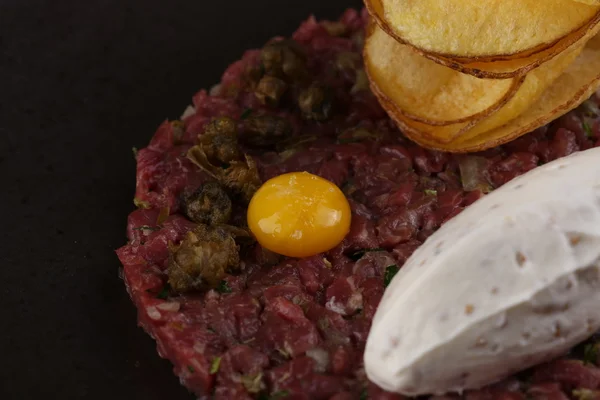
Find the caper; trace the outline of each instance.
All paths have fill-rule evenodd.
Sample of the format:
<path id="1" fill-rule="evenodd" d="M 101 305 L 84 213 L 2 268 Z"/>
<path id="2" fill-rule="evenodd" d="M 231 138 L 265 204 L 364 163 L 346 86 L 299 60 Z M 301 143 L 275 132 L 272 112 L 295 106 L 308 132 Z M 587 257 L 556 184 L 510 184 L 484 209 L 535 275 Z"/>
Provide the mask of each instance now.
<path id="1" fill-rule="evenodd" d="M 285 92 L 287 88 L 287 84 L 282 80 L 278 78 L 271 76 L 264 76 L 259 82 L 255 92 L 256 97 L 264 104 L 270 105 L 274 106 L 278 104 L 281 98 Z"/>
<path id="2" fill-rule="evenodd" d="M 228 195 L 224 189 L 219 183 L 213 182 L 209 182 L 202 185 L 195 191 L 184 196 L 183 201 L 183 210 L 186 216 L 193 222 L 207 224 L 211 225 L 227 223 L 231 217 L 232 207 L 232 203 Z"/>
<path id="3" fill-rule="evenodd" d="M 277 116 L 269 115 L 259 115 L 257 116 L 250 116 L 245 122 L 245 131 L 241 138 L 246 143 L 258 146 L 268 146 L 279 142 L 284 139 L 290 134 L 292 129 L 288 120 Z"/>
<path id="4" fill-rule="evenodd" d="M 320 121 L 328 119 L 331 113 L 332 107 L 332 97 L 328 89 L 318 84 L 314 84 L 303 90 L 298 97 L 298 105 L 305 118 Z"/>
<path id="5" fill-rule="evenodd" d="M 238 144 L 236 123 L 231 118 L 225 117 L 220 117 L 210 122 L 205 129 L 205 131 L 199 138 L 199 142 L 208 159 L 216 165 L 220 164 L 227 164 L 232 161 L 240 158 L 239 144 Z"/>
<path id="6" fill-rule="evenodd" d="M 214 227 L 200 224 L 186 235 L 180 245 L 172 249 L 168 262 L 167 272 L 170 286 L 177 292 L 184 292 L 216 287 L 226 275 L 227 270 L 238 267 L 239 263 L 239 249 L 231 233 L 224 227 Z"/>
<path id="7" fill-rule="evenodd" d="M 292 40 L 282 40 L 270 43 L 263 48 L 261 54 L 261 60 L 266 72 L 271 75 L 289 79 L 296 80 L 306 76 L 307 71 L 306 66 L 306 57 L 303 50 L 299 44 Z"/>

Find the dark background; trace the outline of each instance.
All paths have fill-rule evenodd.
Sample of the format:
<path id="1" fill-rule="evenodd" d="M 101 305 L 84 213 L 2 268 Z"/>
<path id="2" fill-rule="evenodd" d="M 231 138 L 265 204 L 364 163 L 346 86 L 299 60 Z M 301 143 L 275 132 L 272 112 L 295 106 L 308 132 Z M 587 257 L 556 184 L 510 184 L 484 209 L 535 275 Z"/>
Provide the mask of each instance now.
<path id="1" fill-rule="evenodd" d="M 134 163 L 131 147 L 143 147 L 164 118 L 177 118 L 198 89 L 210 87 L 219 80 L 222 71 L 246 49 L 260 47 L 270 36 L 288 35 L 313 12 L 319 18 L 336 18 L 347 6 L 360 7 L 360 0 L 255 0 L 251 1 L 165 0 L 0 0 L 0 363 L 0 399 L 193 399 L 172 375 L 170 363 L 157 357 L 154 343 L 136 324 L 136 313 L 118 276 L 119 263 L 113 251 L 125 242 L 124 230 L 134 191 Z"/>

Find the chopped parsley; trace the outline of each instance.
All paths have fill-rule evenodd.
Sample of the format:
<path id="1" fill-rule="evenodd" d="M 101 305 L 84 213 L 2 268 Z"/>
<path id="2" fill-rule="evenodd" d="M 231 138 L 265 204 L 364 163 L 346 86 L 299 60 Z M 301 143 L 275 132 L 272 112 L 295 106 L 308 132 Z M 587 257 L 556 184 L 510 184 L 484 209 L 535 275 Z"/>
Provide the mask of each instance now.
<path id="1" fill-rule="evenodd" d="M 170 290 L 170 287 L 168 283 L 163 286 L 163 287 L 160 291 L 156 296 L 157 298 L 162 299 L 164 300 L 168 298 Z"/>
<path id="2" fill-rule="evenodd" d="M 190 373 L 195 373 L 195 369 L 191 366 L 188 366 L 187 368 Z"/>
<path id="3" fill-rule="evenodd" d="M 219 293 L 231 293 L 232 291 L 228 284 L 225 280 L 222 280 L 219 285 L 216 289 Z"/>
<path id="4" fill-rule="evenodd" d="M 135 159 L 137 160 L 138 150 L 138 148 L 136 147 L 132 147 L 132 150 L 134 158 Z"/>
<path id="5" fill-rule="evenodd" d="M 592 138 L 593 136 L 592 128 L 589 125 L 586 121 L 583 121 L 582 124 L 583 129 L 587 138 Z"/>
<path id="6" fill-rule="evenodd" d="M 363 257 L 366 253 L 371 252 L 378 252 L 385 251 L 385 249 L 381 248 L 374 248 L 370 249 L 362 249 L 357 251 L 353 253 L 348 257 L 355 261 L 356 261 Z"/>
<path id="7" fill-rule="evenodd" d="M 250 117 L 250 116 L 253 112 L 254 111 L 250 108 L 246 108 L 242 113 L 240 117 L 240 120 L 244 120 Z"/>
<path id="8" fill-rule="evenodd" d="M 363 389 L 361 392 L 360 396 L 360 400 L 368 400 L 368 396 L 367 389 Z"/>
<path id="9" fill-rule="evenodd" d="M 171 289 L 169 284 L 165 282 L 165 284 L 161 289 L 159 292 L 154 292 L 149 289 L 145 292 L 155 295 L 155 297 L 159 299 L 166 300 L 168 297 Z"/>
<path id="10" fill-rule="evenodd" d="M 430 189 L 426 189 L 425 191 L 424 189 L 424 193 L 429 196 L 437 196 L 438 193 L 437 190 Z"/>
<path id="11" fill-rule="evenodd" d="M 216 374 L 219 370 L 221 361 L 221 357 L 215 357 L 212 362 L 211 365 L 210 370 L 210 374 L 212 375 Z"/>
<path id="12" fill-rule="evenodd" d="M 584 348 L 584 361 L 586 364 L 590 364 L 595 365 L 597 362 L 599 354 L 599 348 L 598 344 L 587 344 Z"/>
<path id="13" fill-rule="evenodd" d="M 399 270 L 399 267 L 395 264 L 386 267 L 385 273 L 384 276 L 384 286 L 387 287 L 390 283 Z"/>

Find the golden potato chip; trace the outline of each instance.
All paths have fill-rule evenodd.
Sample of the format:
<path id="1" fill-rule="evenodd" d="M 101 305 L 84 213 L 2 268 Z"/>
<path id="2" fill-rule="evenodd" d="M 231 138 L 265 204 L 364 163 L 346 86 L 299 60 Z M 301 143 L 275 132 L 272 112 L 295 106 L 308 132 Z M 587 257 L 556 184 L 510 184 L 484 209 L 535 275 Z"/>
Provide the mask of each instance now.
<path id="1" fill-rule="evenodd" d="M 396 42 L 376 25 L 368 30 L 365 48 L 365 67 L 371 82 L 373 91 L 391 117 L 424 136 L 441 143 L 446 143 L 456 140 L 459 136 L 467 134 L 472 136 L 495 128 L 523 113 L 544 91 L 575 59 L 583 47 L 583 43 L 576 47 L 567 51 L 523 77 L 506 80 L 479 79 L 436 64 L 411 51 L 409 47 Z M 440 123 L 440 116 L 454 123 Z M 465 116 L 465 109 L 472 114 L 470 118 Z M 501 83 L 510 83 L 512 86 L 501 87 Z M 506 95 L 500 95 L 499 88 L 505 90 Z"/>
<path id="2" fill-rule="evenodd" d="M 456 70 L 460 72 L 478 77 L 490 79 L 503 79 L 526 74 L 544 63 L 549 61 L 563 52 L 588 41 L 600 31 L 600 11 L 590 22 L 576 31 L 562 38 L 551 47 L 539 52 L 523 58 L 519 58 L 511 60 L 504 60 L 492 62 L 473 62 L 462 63 L 458 60 L 429 54 L 424 55 L 428 58 L 440 64 Z"/>
<path id="3" fill-rule="evenodd" d="M 367 0 L 371 13 L 378 16 L 387 28 L 393 32 L 396 39 L 419 49 L 423 52 L 467 62 L 498 61 L 508 59 L 523 58 L 550 48 L 558 41 L 588 24 L 593 20 L 600 9 L 600 5 L 593 5 L 567 0 L 495 0 L 484 1 L 475 0 Z"/>
<path id="4" fill-rule="evenodd" d="M 600 4 L 600 0 L 573 0 L 575 1 L 586 4 L 594 5 L 598 5 Z"/>
<path id="5" fill-rule="evenodd" d="M 506 143 L 538 128 L 558 118 L 576 107 L 592 95 L 600 86 L 600 34 L 589 41 L 574 62 L 545 90 L 540 99 L 522 114 L 498 128 L 475 135 L 464 135 L 454 141 L 443 144 L 424 136 L 412 126 L 407 125 L 402 121 L 396 120 L 407 137 L 425 147 L 452 152 L 467 152 L 480 151 Z"/>
<path id="6" fill-rule="evenodd" d="M 460 73 L 429 60 L 414 51 L 408 46 L 400 44 L 386 34 L 377 24 L 371 24 L 368 30 L 364 51 L 365 67 L 371 80 L 379 82 L 379 93 L 389 98 L 391 102 L 395 103 L 407 118 L 433 125 L 449 125 L 487 116 L 510 100 L 520 86 L 522 80 L 517 78 L 498 80 L 479 79 L 473 76 Z"/>

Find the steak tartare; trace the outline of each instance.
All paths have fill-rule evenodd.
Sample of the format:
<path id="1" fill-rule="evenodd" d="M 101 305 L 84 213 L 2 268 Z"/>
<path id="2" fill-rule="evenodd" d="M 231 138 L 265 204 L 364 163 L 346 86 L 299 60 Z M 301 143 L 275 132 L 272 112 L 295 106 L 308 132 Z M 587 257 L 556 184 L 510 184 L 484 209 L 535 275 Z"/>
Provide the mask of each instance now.
<path id="1" fill-rule="evenodd" d="M 406 139 L 390 120 L 370 91 L 361 56 L 367 13 L 348 10 L 339 21 L 318 22 L 311 17 L 288 40 L 276 39 L 260 50 L 251 50 L 226 70 L 219 85 L 196 94 L 180 121 L 166 121 L 160 126 L 147 147 L 137 152 L 136 210 L 129 215 L 127 227 L 128 244 L 117 251 L 127 289 L 138 310 L 139 323 L 156 341 L 160 355 L 170 360 L 181 382 L 201 399 L 403 399 L 401 395 L 385 392 L 365 378 L 362 357 L 372 318 L 387 284 L 413 251 L 442 224 L 481 197 L 519 175 L 549 161 L 600 144 L 599 102 L 595 96 L 577 109 L 550 124 L 508 144 L 482 153 L 459 155 L 425 150 Z M 247 201 L 258 184 L 281 174 L 303 170 L 330 180 L 344 191 L 353 212 L 349 235 L 332 251 L 302 259 L 283 258 L 249 240 L 235 255 L 235 270 L 229 257 L 210 286 L 202 290 L 170 269 L 184 262 L 172 256 L 183 239 L 202 222 L 223 221 L 244 229 Z M 469 400 L 507 399 L 600 399 L 600 374 L 597 343 L 594 338 L 576 348 L 566 357 L 538 367 L 493 386 L 463 394 Z M 246 162 L 235 171 L 240 162 L 224 163 L 215 170 L 203 167 L 190 151 L 215 131 L 234 130 Z M 238 191 L 231 201 L 215 186 L 203 185 L 214 180 L 218 175 Z M 202 203 L 191 201 L 198 192 L 216 204 L 208 217 Z M 212 156 L 226 158 L 227 137 L 218 136 L 223 142 Z"/>

